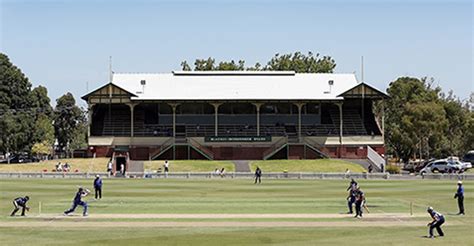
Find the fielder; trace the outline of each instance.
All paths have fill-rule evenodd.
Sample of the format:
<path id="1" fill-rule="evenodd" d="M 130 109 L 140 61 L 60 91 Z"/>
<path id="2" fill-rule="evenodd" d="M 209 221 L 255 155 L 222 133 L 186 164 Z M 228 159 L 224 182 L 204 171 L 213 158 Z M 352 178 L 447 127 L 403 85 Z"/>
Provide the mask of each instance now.
<path id="1" fill-rule="evenodd" d="M 429 213 L 433 220 L 432 222 L 428 223 L 429 229 L 429 238 L 433 238 L 433 230 L 435 227 L 440 237 L 443 237 L 444 235 L 443 230 L 442 232 L 441 226 L 445 221 L 445 219 L 443 215 L 435 211 L 432 207 L 428 207 L 427 212 Z"/>
<path id="2" fill-rule="evenodd" d="M 15 216 L 16 212 L 18 212 L 20 209 L 21 206 L 22 210 L 21 216 L 25 216 L 25 210 L 29 211 L 30 208 L 27 206 L 26 205 L 26 204 L 29 200 L 29 196 L 24 196 L 26 197 L 19 197 L 13 200 L 14 209 L 11 214 L 11 216 Z"/>
<path id="3" fill-rule="evenodd" d="M 64 215 L 68 215 L 73 212 L 76 208 L 78 206 L 82 206 L 83 208 L 83 216 L 87 216 L 88 214 L 87 212 L 88 206 L 86 202 L 82 201 L 82 197 L 88 196 L 87 195 L 91 192 L 87 189 L 83 189 L 85 188 L 80 187 L 74 198 L 72 206 L 70 209 L 65 211 L 64 214 Z"/>

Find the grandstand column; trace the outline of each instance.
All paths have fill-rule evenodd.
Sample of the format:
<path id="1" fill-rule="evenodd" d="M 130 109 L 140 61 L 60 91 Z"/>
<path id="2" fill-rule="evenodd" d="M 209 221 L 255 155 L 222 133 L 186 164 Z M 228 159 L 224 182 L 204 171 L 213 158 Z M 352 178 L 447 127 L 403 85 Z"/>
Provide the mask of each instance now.
<path id="1" fill-rule="evenodd" d="M 302 107 L 304 106 L 304 103 L 296 103 L 295 105 L 297 106 L 298 110 L 298 140 L 301 141 L 301 127 L 302 123 L 301 116 Z"/>
<path id="2" fill-rule="evenodd" d="M 130 107 L 131 118 L 130 123 L 131 123 L 131 127 L 130 131 L 131 129 L 130 135 L 133 139 L 134 135 L 134 107 L 137 105 L 134 103 L 130 103 L 126 104 Z"/>
<path id="3" fill-rule="evenodd" d="M 215 136 L 218 136 L 218 112 L 219 106 L 223 103 L 211 103 L 212 106 L 213 104 L 215 115 Z"/>
<path id="4" fill-rule="evenodd" d="M 343 141 L 343 102 L 336 103 L 337 107 L 338 105 L 339 111 L 340 124 L 339 129 L 339 142 L 340 146 L 339 148 L 338 155 L 339 159 L 341 157 L 341 153 Z"/>
<path id="5" fill-rule="evenodd" d="M 88 107 L 88 137 L 90 137 L 91 133 L 92 124 L 93 108 L 95 104 L 89 104 Z"/>
<path id="6" fill-rule="evenodd" d="M 177 103 L 170 103 L 169 105 L 171 106 L 172 110 L 172 121 L 173 123 L 172 122 L 173 133 L 173 137 L 176 137 L 176 109 L 178 105 Z"/>
<path id="7" fill-rule="evenodd" d="M 257 136 L 260 136 L 260 107 L 264 104 L 260 103 L 253 103 L 253 104 L 256 108 L 256 122 L 257 132 Z"/>

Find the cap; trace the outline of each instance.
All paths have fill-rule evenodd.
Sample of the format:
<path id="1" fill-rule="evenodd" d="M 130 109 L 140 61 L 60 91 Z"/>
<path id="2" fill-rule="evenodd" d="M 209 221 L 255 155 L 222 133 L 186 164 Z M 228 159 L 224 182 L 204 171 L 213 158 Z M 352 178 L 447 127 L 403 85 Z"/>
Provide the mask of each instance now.
<path id="1" fill-rule="evenodd" d="M 427 210 L 428 212 L 433 211 L 433 208 L 432 207 L 428 207 Z"/>
<path id="2" fill-rule="evenodd" d="M 462 184 L 462 181 L 460 180 L 456 183 L 458 184 Z"/>
<path id="3" fill-rule="evenodd" d="M 96 177 L 100 177 L 99 173 L 98 175 L 97 173 Z"/>

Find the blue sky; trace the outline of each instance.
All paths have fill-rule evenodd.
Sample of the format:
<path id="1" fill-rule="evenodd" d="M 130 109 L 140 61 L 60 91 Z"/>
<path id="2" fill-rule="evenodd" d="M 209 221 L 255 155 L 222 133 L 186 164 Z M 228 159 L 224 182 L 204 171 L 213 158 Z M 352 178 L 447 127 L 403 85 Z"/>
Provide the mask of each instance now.
<path id="1" fill-rule="evenodd" d="M 53 101 L 68 90 L 78 98 L 86 93 L 86 88 L 93 89 L 108 81 L 108 57 L 113 56 L 113 70 L 117 72 L 167 72 L 180 69 L 180 61 L 187 60 L 191 65 L 195 58 L 214 57 L 218 60 L 243 59 L 251 66 L 257 61 L 266 62 L 276 53 L 285 53 L 297 51 L 318 53 L 332 56 L 337 62 L 336 72 L 355 72 L 360 79 L 360 59 L 364 55 L 365 81 L 381 89 L 386 89 L 390 82 L 401 76 L 432 77 L 445 91 L 452 90 L 462 98 L 467 98 L 474 88 L 473 75 L 473 6 L 470 0 L 447 1 L 437 0 L 394 1 L 357 0 L 315 1 L 161 1 L 114 1 L 0 0 L 1 16 L 0 48 L 30 79 L 34 86 L 45 84 Z"/>

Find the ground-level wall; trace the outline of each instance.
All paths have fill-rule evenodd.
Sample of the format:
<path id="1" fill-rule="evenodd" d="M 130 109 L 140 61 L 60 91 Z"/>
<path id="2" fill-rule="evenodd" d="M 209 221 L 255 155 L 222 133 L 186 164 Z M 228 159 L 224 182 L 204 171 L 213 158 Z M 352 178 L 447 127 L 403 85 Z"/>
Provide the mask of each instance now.
<path id="1" fill-rule="evenodd" d="M 367 146 L 369 146 L 381 155 L 385 153 L 385 149 L 383 141 L 380 136 L 349 136 L 343 138 L 341 146 L 338 137 L 316 137 L 308 138 L 318 146 L 312 145 L 331 158 L 362 159 L 367 159 Z M 111 157 L 115 148 L 124 146 L 128 147 L 131 160 L 147 160 L 159 152 L 161 146 L 167 142 L 170 138 L 162 137 L 134 137 L 136 138 L 122 137 L 103 138 L 91 137 L 90 143 L 98 145 L 93 145 L 88 149 L 94 151 L 97 157 Z M 257 143 L 236 142 L 230 143 L 206 143 L 203 138 L 193 138 L 198 143 L 210 150 L 214 155 L 214 160 L 262 160 L 267 150 L 283 138 L 281 137 L 274 137 L 271 142 Z M 275 159 L 313 159 L 320 158 L 320 155 L 309 147 L 303 143 L 291 143 L 286 145 L 271 158 Z M 190 146 L 184 145 L 178 145 L 162 154 L 158 159 L 204 159 L 206 158 Z"/>

